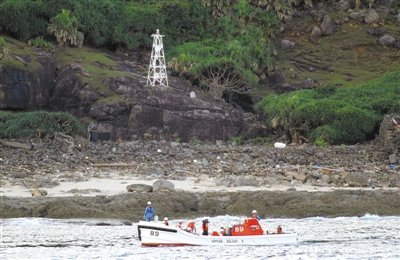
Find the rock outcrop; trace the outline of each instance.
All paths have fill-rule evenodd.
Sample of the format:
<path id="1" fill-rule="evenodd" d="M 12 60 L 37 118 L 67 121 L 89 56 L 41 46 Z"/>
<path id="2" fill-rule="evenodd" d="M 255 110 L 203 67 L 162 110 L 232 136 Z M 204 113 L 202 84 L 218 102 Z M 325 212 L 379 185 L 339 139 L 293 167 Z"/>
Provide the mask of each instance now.
<path id="1" fill-rule="evenodd" d="M 343 216 L 360 216 L 369 213 L 383 216 L 388 215 L 400 215 L 400 208 L 398 202 L 400 198 L 400 193 L 396 191 L 371 190 L 367 191 L 357 190 L 341 190 L 330 192 L 307 192 L 294 190 L 285 192 L 278 191 L 236 192 L 231 193 L 223 192 L 196 193 L 165 191 L 152 194 L 151 200 L 158 213 L 171 218 L 182 218 L 206 216 L 231 215 L 245 216 L 256 207 L 261 215 L 271 217 L 292 217 L 301 218 L 315 216 L 328 216 L 332 217 Z M 70 218 L 111 218 L 137 221 L 143 218 L 143 207 L 150 196 L 145 193 L 131 193 L 117 196 L 72 197 L 49 198 L 45 197 L 27 198 L 15 198 L 3 197 L 0 206 L 0 218 L 23 217 Z"/>
<path id="2" fill-rule="evenodd" d="M 389 155 L 389 163 L 393 164 L 400 163 L 400 116 L 392 115 L 388 115 L 384 117 L 384 118 L 381 124 L 379 132 L 379 138 L 383 148 L 385 148 Z"/>
<path id="3" fill-rule="evenodd" d="M 0 66 L 0 109 L 24 109 L 28 110 L 42 108 L 49 105 L 49 98 L 54 87 L 54 83 L 56 75 L 56 71 L 55 60 L 52 55 L 45 52 L 38 52 L 34 57 L 30 56 L 10 56 L 9 59 L 13 59 L 20 65 L 16 66 L 11 64 L 7 64 Z"/>
<path id="4" fill-rule="evenodd" d="M 153 94 L 143 98 L 136 104 L 131 109 L 128 121 L 128 128 L 130 132 L 140 138 L 157 140 L 162 139 L 188 141 L 192 139 L 207 140 L 226 140 L 231 136 L 237 136 L 244 127 L 244 124 L 241 113 L 230 105 L 220 101 L 207 101 L 196 98 L 190 98 L 189 93 L 179 93 L 179 90 L 171 88 L 166 90 L 153 88 Z"/>

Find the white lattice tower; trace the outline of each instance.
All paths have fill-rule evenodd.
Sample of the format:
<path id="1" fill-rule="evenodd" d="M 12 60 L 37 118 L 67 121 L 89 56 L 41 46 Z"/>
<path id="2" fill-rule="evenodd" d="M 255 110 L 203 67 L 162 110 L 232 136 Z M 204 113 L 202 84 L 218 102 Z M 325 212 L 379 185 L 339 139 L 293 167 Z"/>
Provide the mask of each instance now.
<path id="1" fill-rule="evenodd" d="M 155 34 L 152 35 L 153 39 L 153 43 L 150 62 L 149 67 L 147 81 L 147 86 L 153 86 L 160 85 L 158 86 L 168 87 L 168 81 L 165 60 L 162 38 L 164 36 L 159 34 L 159 30 L 157 29 Z"/>

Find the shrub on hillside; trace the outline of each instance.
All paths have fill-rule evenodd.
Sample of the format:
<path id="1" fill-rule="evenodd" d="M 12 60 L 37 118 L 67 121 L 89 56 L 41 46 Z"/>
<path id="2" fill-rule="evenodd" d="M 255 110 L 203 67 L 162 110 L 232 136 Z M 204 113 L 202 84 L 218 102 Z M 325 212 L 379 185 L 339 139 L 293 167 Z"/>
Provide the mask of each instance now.
<path id="1" fill-rule="evenodd" d="M 42 111 L 32 112 L 20 112 L 16 113 L 0 111 L 0 138 L 15 138 L 36 137 L 43 138 L 48 136 L 52 136 L 57 132 L 59 132 L 70 135 L 85 135 L 85 130 L 77 118 L 68 113 L 60 112 L 46 112 Z"/>
<path id="2" fill-rule="evenodd" d="M 43 49 L 50 52 L 53 51 L 54 51 L 54 45 L 44 39 L 42 36 L 39 36 L 35 38 L 28 41 L 28 44 L 35 47 Z"/>
<path id="3" fill-rule="evenodd" d="M 11 34 L 17 38 L 23 41 L 34 38 L 41 35 L 45 35 L 46 31 L 47 22 L 44 14 L 42 8 L 42 1 L 20 0 L 4 0 L 0 2 L 0 28 L 6 32 Z"/>
<path id="4" fill-rule="evenodd" d="M 349 143 L 355 143 L 373 138 L 378 128 L 379 123 L 385 114 L 396 113 L 400 113 L 400 70 L 386 75 L 376 80 L 353 87 L 336 89 L 329 87 L 321 89 L 311 90 L 302 90 L 280 95 L 271 95 L 267 96 L 259 103 L 259 107 L 265 111 L 271 121 L 275 118 L 274 122 L 280 122 L 280 126 L 289 133 L 291 129 L 299 129 L 313 141 L 318 140 L 323 140 L 332 144 Z"/>
<path id="5" fill-rule="evenodd" d="M 70 46 L 75 46 L 82 47 L 84 38 L 83 32 L 78 31 L 79 22 L 75 16 L 73 16 L 69 10 L 62 9 L 61 12 L 51 19 L 47 29 L 48 32 L 56 37 L 57 43 L 61 46 L 69 42 Z"/>
<path id="6" fill-rule="evenodd" d="M 173 57 L 169 63 L 173 69 L 175 73 L 185 76 L 191 80 L 194 85 L 199 85 L 202 89 L 211 90 L 218 89 L 218 95 L 213 95 L 219 97 L 232 92 L 240 93 L 247 92 L 258 83 L 258 77 L 263 77 L 273 66 L 274 61 L 272 53 L 272 48 L 270 44 L 270 37 L 273 33 L 275 29 L 275 19 L 273 14 L 251 5 L 246 1 L 240 0 L 235 4 L 230 6 L 230 12 L 226 11 L 228 15 L 219 18 L 212 37 L 198 42 L 187 42 L 177 47 L 169 54 Z"/>
<path id="7" fill-rule="evenodd" d="M 120 1 L 90 0 L 80 1 L 74 0 L 73 14 L 79 21 L 81 25 L 81 29 L 85 36 L 86 40 L 95 46 L 108 46 L 113 40 L 114 29 L 124 20 L 123 13 L 124 15 L 124 3 Z M 129 34 L 126 30 L 124 33 Z"/>
<path id="8" fill-rule="evenodd" d="M 140 5 L 136 4 L 128 4 L 121 14 L 120 19 L 113 33 L 112 43 L 118 45 L 124 45 L 131 49 L 142 49 L 144 48 L 151 49 L 153 39 L 150 36 L 155 33 L 157 29 L 160 29 L 161 33 L 163 33 L 164 16 L 160 15 L 158 8 L 154 6 L 143 4 Z"/>

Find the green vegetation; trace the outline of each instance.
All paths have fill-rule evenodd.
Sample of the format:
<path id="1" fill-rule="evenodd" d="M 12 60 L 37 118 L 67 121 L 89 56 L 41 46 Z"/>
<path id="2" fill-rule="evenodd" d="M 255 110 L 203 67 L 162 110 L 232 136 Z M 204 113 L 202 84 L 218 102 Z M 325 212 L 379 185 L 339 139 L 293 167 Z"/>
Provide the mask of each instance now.
<path id="1" fill-rule="evenodd" d="M 0 138 L 13 138 L 36 137 L 42 138 L 52 136 L 57 132 L 59 132 L 70 135 L 84 135 L 85 133 L 84 127 L 80 123 L 78 119 L 68 113 L 60 112 L 46 112 L 42 111 L 30 112 L 20 112 L 16 113 L 0 111 Z"/>
<path id="2" fill-rule="evenodd" d="M 241 136 L 233 136 L 229 138 L 229 142 L 233 145 L 240 145 L 244 142 L 243 141 Z"/>
<path id="3" fill-rule="evenodd" d="M 270 43 L 271 35 L 274 35 L 277 22 L 275 15 L 256 6 L 250 5 L 246 0 L 240 0 L 223 11 L 229 10 L 230 12 L 220 17 L 213 17 L 217 20 L 213 33 L 213 37 L 207 38 L 200 41 L 184 43 L 176 48 L 170 55 L 175 57 L 171 60 L 170 64 L 175 72 L 191 79 L 193 83 L 197 83 L 200 87 L 208 91 L 214 96 L 220 98 L 227 92 L 230 94 L 233 92 L 241 93 L 250 91 L 258 82 L 258 78 L 265 75 L 273 66 L 274 61 L 272 53 L 273 48 Z"/>
<path id="4" fill-rule="evenodd" d="M 150 35 L 158 29 L 165 35 L 165 44 L 171 52 L 166 56 L 172 60 L 176 72 L 185 75 L 195 84 L 207 90 L 216 89 L 219 97 L 223 96 L 224 88 L 230 91 L 245 92 L 257 83 L 259 76 L 263 77 L 273 66 L 274 62 L 270 40 L 274 33 L 278 21 L 275 14 L 267 10 L 269 5 L 250 2 L 246 0 L 229 1 L 221 0 L 214 1 L 200 0 L 151 0 L 147 1 L 139 0 L 73 0 L 69 1 L 51 0 L 4 0 L 0 5 L 0 27 L 17 38 L 25 41 L 40 36 L 46 38 L 46 26 L 48 32 L 56 37 L 58 43 L 63 46 L 67 41 L 74 45 L 81 45 L 84 34 L 86 42 L 97 47 L 106 47 L 112 50 L 121 47 L 133 50 L 150 49 L 152 42 Z M 208 52 L 208 48 L 214 49 L 203 57 L 192 50 L 191 46 L 198 48 L 200 53 Z M 222 5 L 221 11 L 224 15 L 215 12 L 214 8 L 218 8 Z M 295 3 L 289 2 L 290 8 Z M 31 21 L 36 25 L 33 29 Z M 213 76 L 217 72 L 217 79 Z"/>
<path id="5" fill-rule="evenodd" d="M 68 42 L 71 46 L 75 46 L 82 47 L 84 38 L 83 32 L 78 31 L 79 22 L 75 16 L 73 16 L 69 10 L 62 9 L 61 12 L 51 19 L 47 29 L 48 33 L 52 34 L 56 37 L 58 45 L 62 46 Z"/>
<path id="6" fill-rule="evenodd" d="M 14 36 L 18 39 L 24 41 L 34 38 L 38 36 L 46 34 L 47 21 L 46 17 L 43 13 L 43 1 L 19 0 L 5 0 L 0 2 L 0 28 Z"/>
<path id="7" fill-rule="evenodd" d="M 105 53 L 98 50 L 86 47 L 78 49 L 72 49 L 68 48 L 60 50 L 56 53 L 56 58 L 65 64 L 70 64 L 74 63 L 81 64 L 84 71 L 85 75 L 78 74 L 80 78 L 82 83 L 90 85 L 92 88 L 107 95 L 113 95 L 113 91 L 106 86 L 103 81 L 107 78 L 114 77 L 128 77 L 132 75 L 128 72 L 121 71 L 117 67 L 117 62 L 107 57 Z"/>
<path id="8" fill-rule="evenodd" d="M 0 37 L 0 60 L 4 58 L 8 55 L 8 51 L 7 44 L 4 38 L 2 37 Z"/>
<path id="9" fill-rule="evenodd" d="M 49 42 L 45 40 L 42 36 L 39 36 L 33 39 L 28 41 L 28 44 L 33 46 L 50 52 L 55 50 L 54 45 Z"/>
<path id="10" fill-rule="evenodd" d="M 4 36 L 0 38 L 4 39 L 3 43 L 6 47 L 6 56 L 2 59 L 0 59 L 0 65 L 10 66 L 17 69 L 26 70 L 32 72 L 37 71 L 41 66 L 40 62 L 36 59 L 37 55 L 28 45 L 9 37 Z M 29 55 L 29 59 L 24 59 L 21 57 L 25 57 Z"/>
<path id="11" fill-rule="evenodd" d="M 317 89 L 297 91 L 281 95 L 270 95 L 266 97 L 259 103 L 259 107 L 263 109 L 268 115 L 270 120 L 277 118 L 281 127 L 288 131 L 293 128 L 301 129 L 302 133 L 311 139 L 320 144 L 327 142 L 331 144 L 350 143 L 350 144 L 373 138 L 384 115 L 391 113 L 400 113 L 400 72 L 398 69 L 396 72 L 388 74 L 378 79 L 352 87 L 340 88 L 329 86 Z"/>

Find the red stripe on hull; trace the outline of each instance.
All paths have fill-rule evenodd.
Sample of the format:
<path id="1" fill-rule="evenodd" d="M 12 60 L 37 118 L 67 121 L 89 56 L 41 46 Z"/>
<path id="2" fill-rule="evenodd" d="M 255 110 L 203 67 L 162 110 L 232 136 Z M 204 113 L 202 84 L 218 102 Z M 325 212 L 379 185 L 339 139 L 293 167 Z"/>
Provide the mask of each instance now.
<path id="1" fill-rule="evenodd" d="M 143 243 L 140 245 L 150 247 L 159 247 L 157 246 L 163 247 L 163 246 L 167 247 L 171 247 L 186 246 L 197 246 L 192 244 L 178 243 Z"/>

